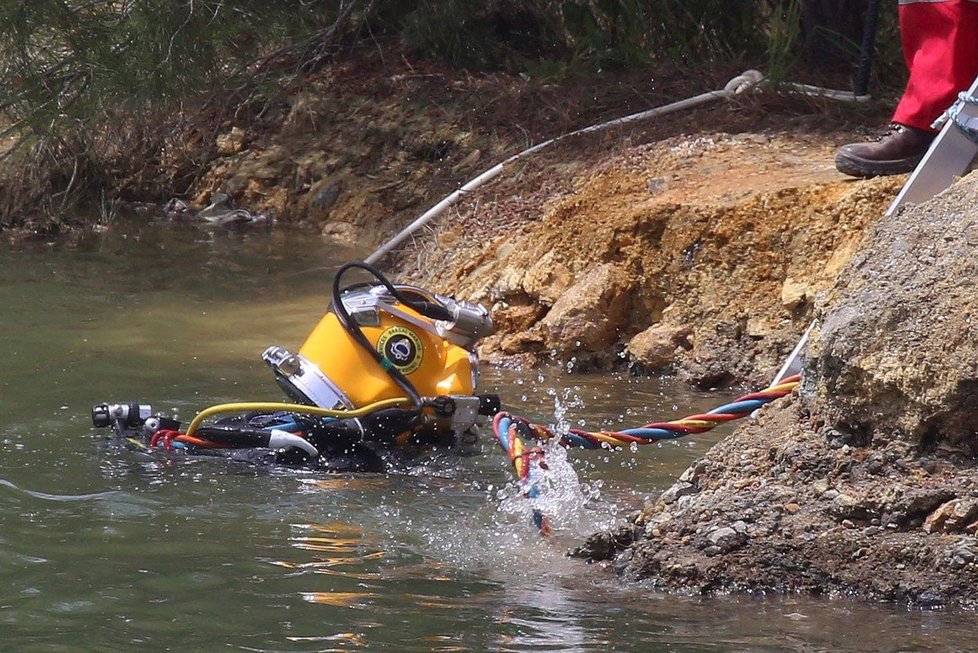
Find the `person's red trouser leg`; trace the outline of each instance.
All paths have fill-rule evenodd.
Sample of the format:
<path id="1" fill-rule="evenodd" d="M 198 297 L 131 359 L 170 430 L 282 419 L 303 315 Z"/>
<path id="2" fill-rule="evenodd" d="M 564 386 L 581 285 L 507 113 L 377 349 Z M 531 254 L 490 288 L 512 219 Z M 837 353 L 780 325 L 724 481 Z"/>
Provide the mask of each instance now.
<path id="1" fill-rule="evenodd" d="M 968 89 L 978 74 L 978 0 L 900 0 L 899 12 L 900 28 L 904 54 L 909 74 L 907 86 L 893 116 L 893 122 L 920 129 L 931 130 L 931 125 L 955 100 L 959 91 Z"/>

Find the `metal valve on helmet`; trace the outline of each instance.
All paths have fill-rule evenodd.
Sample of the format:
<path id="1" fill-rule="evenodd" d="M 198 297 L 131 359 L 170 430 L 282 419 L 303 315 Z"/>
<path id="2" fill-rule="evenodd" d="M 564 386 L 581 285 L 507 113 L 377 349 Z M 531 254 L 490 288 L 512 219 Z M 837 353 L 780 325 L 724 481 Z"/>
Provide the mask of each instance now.
<path id="1" fill-rule="evenodd" d="M 94 427 L 101 428 L 113 426 L 120 433 L 127 430 L 140 430 L 146 433 L 154 433 L 161 429 L 179 429 L 180 423 L 176 420 L 160 415 L 153 415 L 151 405 L 134 403 L 103 403 L 94 405 L 92 409 L 92 422 Z"/>
<path id="2" fill-rule="evenodd" d="M 464 341 L 459 344 L 469 347 L 480 339 L 492 334 L 493 330 L 492 320 L 487 309 L 482 305 L 452 298 L 436 295 L 446 311 L 451 316 L 451 320 L 436 320 L 436 328 L 443 334 L 450 333 Z"/>
<path id="3" fill-rule="evenodd" d="M 92 411 L 92 420 L 95 427 L 103 428 L 116 424 L 130 428 L 140 428 L 152 414 L 152 409 L 150 405 L 134 403 L 126 403 L 108 404 L 104 403 L 93 406 Z"/>
<path id="4" fill-rule="evenodd" d="M 439 418 L 449 420 L 452 428 L 457 431 L 463 431 L 481 422 L 486 418 L 495 415 L 500 409 L 499 395 L 487 394 L 474 396 L 440 396 L 427 399 L 426 402 L 434 411 L 435 416 Z"/>

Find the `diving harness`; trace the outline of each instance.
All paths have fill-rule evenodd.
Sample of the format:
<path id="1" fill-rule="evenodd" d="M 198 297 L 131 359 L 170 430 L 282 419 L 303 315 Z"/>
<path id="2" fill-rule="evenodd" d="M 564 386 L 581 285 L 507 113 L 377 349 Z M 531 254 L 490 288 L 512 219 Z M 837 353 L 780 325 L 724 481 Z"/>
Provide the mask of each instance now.
<path id="1" fill-rule="evenodd" d="M 140 403 L 96 404 L 91 411 L 95 427 L 111 427 L 131 444 L 147 449 L 179 450 L 191 454 L 218 454 L 323 468 L 381 471 L 387 467 L 392 452 L 422 445 L 445 445 L 472 437 L 474 427 L 500 411 L 497 395 L 477 395 L 478 361 L 474 348 L 477 341 L 493 332 L 487 308 L 408 285 L 395 285 L 369 264 L 353 262 L 341 266 L 334 278 L 331 306 L 297 353 L 272 345 L 261 356 L 292 403 L 263 402 L 222 404 L 202 410 L 182 431 L 180 422 Z M 377 281 L 342 286 L 342 278 L 352 269 L 366 270 Z"/>

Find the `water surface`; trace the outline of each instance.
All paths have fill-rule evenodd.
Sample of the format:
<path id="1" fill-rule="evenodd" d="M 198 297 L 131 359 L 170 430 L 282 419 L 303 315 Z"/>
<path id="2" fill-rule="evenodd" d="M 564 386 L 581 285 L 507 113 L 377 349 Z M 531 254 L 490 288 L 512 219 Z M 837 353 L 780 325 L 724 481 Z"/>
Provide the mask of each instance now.
<path id="1" fill-rule="evenodd" d="M 629 451 L 552 453 L 558 492 L 548 507 L 558 528 L 555 537 L 543 540 L 529 527 L 526 502 L 517 496 L 507 461 L 485 434 L 469 455 L 438 455 L 406 475 L 332 475 L 242 466 L 220 461 L 177 461 L 125 451 L 89 425 L 92 403 L 140 400 L 189 420 L 197 409 L 224 401 L 283 399 L 259 354 L 269 343 L 297 349 L 326 308 L 332 269 L 363 252 L 340 249 L 311 235 L 281 233 L 235 236 L 133 222 L 73 246 L 41 244 L 0 251 L 0 335 L 5 359 L 0 374 L 0 608 L 1 651 L 180 650 L 309 651 L 787 651 L 970 650 L 972 615 L 796 597 L 685 597 L 621 583 L 609 572 L 563 555 L 587 534 L 615 523 L 669 483 L 731 427 L 698 437 Z M 565 374 L 559 370 L 527 371 L 484 369 L 482 390 L 500 392 L 508 410 L 539 420 L 595 428 L 679 417 L 724 403 L 731 394 L 691 392 L 667 380 Z"/>

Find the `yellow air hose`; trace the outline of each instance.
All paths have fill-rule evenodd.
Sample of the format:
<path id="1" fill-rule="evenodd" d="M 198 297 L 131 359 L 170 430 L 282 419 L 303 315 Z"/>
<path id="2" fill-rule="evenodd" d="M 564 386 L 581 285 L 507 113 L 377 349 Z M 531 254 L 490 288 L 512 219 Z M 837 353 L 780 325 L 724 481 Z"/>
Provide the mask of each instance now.
<path id="1" fill-rule="evenodd" d="M 359 417 L 381 409 L 413 403 L 410 399 L 401 397 L 382 400 L 354 409 L 327 409 L 308 405 L 272 402 L 246 402 L 219 404 L 206 408 L 199 412 L 186 429 L 185 435 L 191 436 L 205 419 L 214 415 L 227 413 L 253 411 L 282 411 L 299 413 L 324 417 L 347 418 Z"/>

